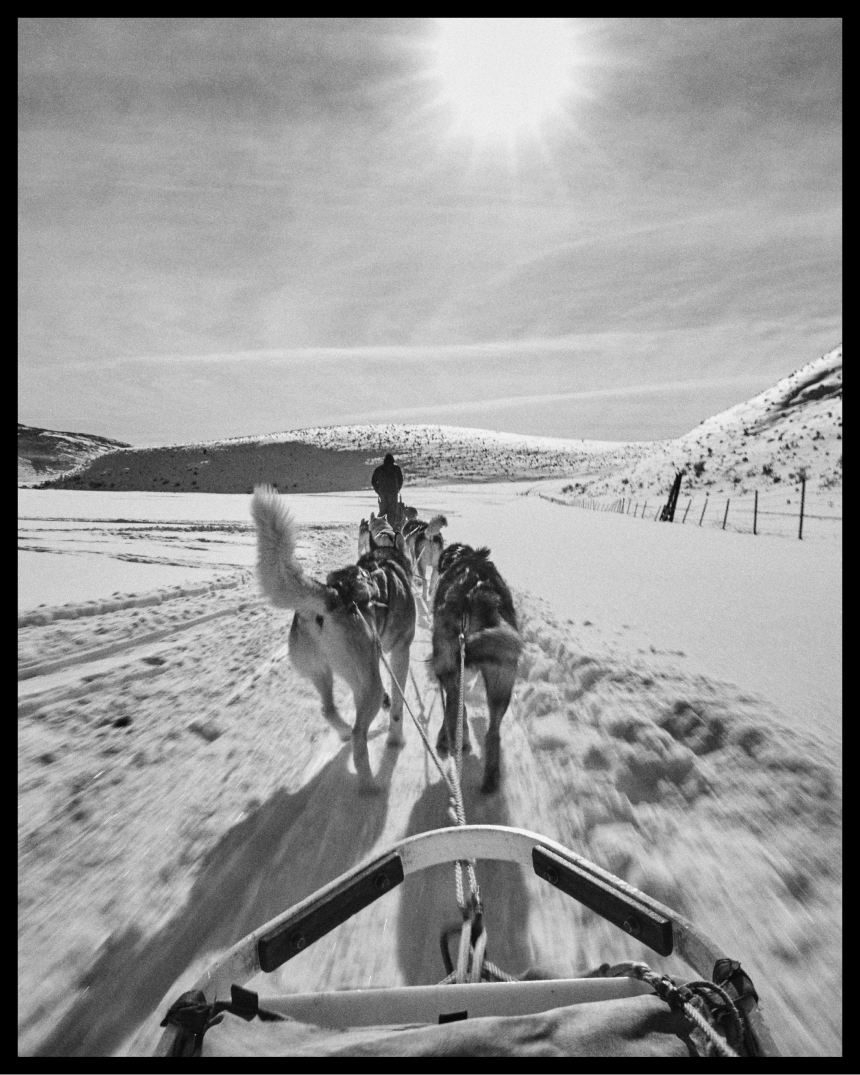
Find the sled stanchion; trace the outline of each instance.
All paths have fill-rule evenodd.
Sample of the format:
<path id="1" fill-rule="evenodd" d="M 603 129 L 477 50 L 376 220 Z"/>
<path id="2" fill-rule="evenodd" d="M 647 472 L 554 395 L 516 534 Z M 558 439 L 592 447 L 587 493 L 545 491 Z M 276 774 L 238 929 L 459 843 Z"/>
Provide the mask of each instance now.
<path id="1" fill-rule="evenodd" d="M 380 861 L 374 862 L 364 871 L 333 891 L 311 902 L 309 906 L 299 905 L 295 915 L 281 922 L 275 929 L 259 938 L 256 946 L 261 970 L 269 973 L 401 883 L 405 877 L 400 855 L 393 852 Z"/>
<path id="2" fill-rule="evenodd" d="M 532 851 L 533 868 L 536 874 L 663 956 L 670 955 L 675 947 L 671 921 L 648 906 L 634 895 L 623 890 L 602 877 L 538 845 Z"/>

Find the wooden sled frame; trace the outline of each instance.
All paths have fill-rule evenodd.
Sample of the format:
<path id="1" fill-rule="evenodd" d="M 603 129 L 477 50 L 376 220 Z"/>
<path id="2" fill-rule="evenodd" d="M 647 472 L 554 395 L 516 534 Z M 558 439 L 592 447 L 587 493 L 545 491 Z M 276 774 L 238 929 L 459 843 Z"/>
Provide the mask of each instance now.
<path id="1" fill-rule="evenodd" d="M 204 993 L 208 1002 L 229 997 L 231 984 L 242 985 L 262 972 L 271 972 L 403 881 L 404 877 L 442 863 L 468 859 L 490 859 L 530 865 L 537 874 L 663 956 L 675 952 L 701 978 L 712 979 L 716 961 L 727 958 L 724 952 L 685 918 L 625 882 L 554 841 L 525 830 L 501 826 L 473 825 L 432 830 L 400 841 L 384 853 L 363 862 L 244 938 L 213 964 L 191 987 Z M 572 1004 L 629 997 L 651 992 L 649 985 L 631 978 L 591 978 L 542 981 L 423 986 L 260 997 L 262 1008 L 321 1026 L 358 1026 L 439 1021 L 440 1016 L 468 1009 L 470 1017 L 489 1015 L 524 1015 Z M 169 1024 L 155 1041 L 156 1027 L 146 1024 L 127 1055 L 168 1056 L 177 1030 Z M 745 1012 L 756 1056 L 780 1056 L 756 1004 Z M 167 1000 L 158 1011 L 159 1020 L 171 1001 Z"/>

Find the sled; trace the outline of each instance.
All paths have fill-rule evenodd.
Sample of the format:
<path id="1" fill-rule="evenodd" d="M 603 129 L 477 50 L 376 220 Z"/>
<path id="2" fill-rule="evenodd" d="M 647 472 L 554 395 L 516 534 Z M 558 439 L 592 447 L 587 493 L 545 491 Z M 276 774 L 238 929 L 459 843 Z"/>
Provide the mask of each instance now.
<path id="1" fill-rule="evenodd" d="M 363 1055 L 374 1055 L 372 1028 L 383 1030 L 403 1055 L 410 1055 L 409 1042 L 420 1038 L 422 1055 L 445 1055 L 426 1051 L 430 1037 L 413 1033 L 430 1027 L 441 1041 L 444 1034 L 489 1027 L 500 1041 L 507 1021 L 519 1017 L 517 1028 L 528 1027 L 528 1019 L 561 1009 L 587 1018 L 590 1026 L 604 1014 L 610 1050 L 615 1013 L 638 1012 L 644 1002 L 657 1008 L 655 991 L 678 1011 L 678 996 L 670 986 L 687 980 L 653 975 L 647 981 L 635 976 L 605 976 L 529 981 L 475 981 L 451 984 L 260 996 L 243 987 L 258 974 L 272 972 L 358 912 L 397 887 L 406 876 L 443 863 L 482 858 L 520 863 L 660 955 L 676 955 L 688 965 L 701 986 L 716 982 L 733 1003 L 734 1046 L 738 1056 L 780 1056 L 763 1018 L 755 988 L 739 965 L 687 919 L 555 841 L 525 830 L 501 826 L 473 825 L 435 830 L 407 838 L 341 876 L 252 933 L 215 961 L 182 998 L 167 998 L 154 1019 L 138 1035 L 128 1055 L 163 1056 L 205 1055 L 293 1055 L 296 1027 L 324 1036 L 352 1027 L 347 1036 L 336 1037 L 343 1056 L 351 1041 L 360 1043 Z M 218 1010 L 250 1022 L 235 1022 L 245 1036 L 259 1025 L 260 1045 L 249 1051 L 207 1053 L 206 1041 L 223 1030 L 211 1021 Z M 594 1053 L 593 1035 L 578 1053 L 574 1033 L 571 1055 L 620 1055 L 611 1051 Z M 724 1040 L 722 1016 L 718 1010 L 714 1025 Z M 474 1034 L 462 1048 L 474 1049 Z M 619 964 L 621 968 L 648 967 L 641 964 Z M 702 1055 L 715 1055 L 708 1045 Z M 631 1055 L 654 1055 L 653 1050 Z"/>

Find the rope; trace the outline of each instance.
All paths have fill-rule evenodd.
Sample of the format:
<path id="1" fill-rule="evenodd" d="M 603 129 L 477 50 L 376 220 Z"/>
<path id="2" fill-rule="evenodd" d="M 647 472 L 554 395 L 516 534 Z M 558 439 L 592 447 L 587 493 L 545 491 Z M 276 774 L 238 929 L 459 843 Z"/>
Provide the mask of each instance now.
<path id="1" fill-rule="evenodd" d="M 413 713 L 406 699 L 404 692 L 382 650 L 381 644 L 377 634 L 369 625 L 360 610 L 356 607 L 355 611 L 375 643 L 380 657 L 389 673 L 394 684 L 403 700 L 404 705 L 418 730 L 428 752 L 453 796 L 453 790 L 450 778 L 445 771 L 441 761 L 430 743 L 422 726 Z"/>
<path id="2" fill-rule="evenodd" d="M 459 966 L 455 969 L 448 947 L 448 937 L 459 932 L 461 941 L 460 954 L 468 953 L 468 946 L 474 942 L 474 950 L 471 966 L 467 963 L 469 981 L 474 982 L 481 981 L 514 982 L 519 980 L 505 972 L 485 957 L 488 935 L 483 926 L 483 916 L 476 916 L 471 925 L 471 937 L 465 939 L 464 949 L 464 932 L 462 924 L 449 927 L 443 930 L 440 939 L 441 952 L 447 975 L 439 984 L 452 984 L 458 981 Z"/>
<path id="3" fill-rule="evenodd" d="M 640 962 L 629 962 L 616 965 L 608 970 L 607 975 L 611 977 L 630 977 L 642 980 L 654 988 L 656 994 L 666 1001 L 673 1010 L 682 1010 L 686 1017 L 700 1029 L 720 1055 L 726 1057 L 739 1057 L 735 1047 L 740 1046 L 743 1040 L 743 1023 L 735 1005 L 725 990 L 714 983 L 702 980 L 690 982 L 678 987 L 669 976 L 656 974 L 647 964 Z M 733 1046 L 725 1040 L 691 1001 L 698 999 L 716 1019 L 726 1015 L 729 1021 L 728 1034 L 732 1038 Z M 704 993 L 713 992 L 719 997 L 720 1004 L 709 1002 Z"/>
<path id="4" fill-rule="evenodd" d="M 457 825 L 466 826 L 461 784 L 463 724 L 465 707 L 464 698 L 465 636 L 460 632 L 460 674 L 455 760 L 453 775 L 449 777 L 428 738 L 424 729 L 410 708 L 403 689 L 397 679 L 385 655 L 377 631 L 368 622 L 359 608 L 355 605 L 355 611 L 374 643 L 378 653 L 403 701 L 404 705 L 420 735 L 426 749 L 436 765 L 448 789 L 450 801 L 449 814 Z M 480 951 L 479 968 L 483 967 L 483 953 L 486 947 L 486 934 L 482 922 L 483 915 L 480 891 L 475 870 L 475 860 L 465 860 L 469 878 L 470 896 L 468 902 L 465 897 L 462 870 L 464 862 L 459 859 L 455 864 L 455 886 L 457 902 L 463 917 L 460 956 L 455 980 L 464 983 L 467 979 L 472 922 L 480 915 L 481 927 L 476 942 L 484 938 Z M 482 970 L 478 969 L 476 978 L 471 979 L 480 981 Z"/>
<path id="5" fill-rule="evenodd" d="M 515 982 L 519 980 L 515 977 L 502 970 L 495 964 L 491 961 L 485 958 L 481 972 L 481 981 L 509 982 Z M 443 979 L 438 984 L 442 985 L 449 984 L 455 984 L 457 979 L 456 971 L 452 971 Z"/>
<path id="6" fill-rule="evenodd" d="M 465 709 L 464 694 L 465 666 L 465 634 L 462 630 L 459 635 L 460 658 L 457 718 L 455 740 L 455 767 L 456 777 L 455 786 L 457 793 L 455 803 L 457 824 L 466 825 L 461 788 L 464 720 Z M 470 895 L 469 905 L 465 899 L 462 873 L 464 861 L 459 859 L 455 864 L 455 885 L 458 904 L 464 919 L 470 921 L 477 915 L 483 916 L 481 898 L 475 869 L 474 860 L 464 860 L 469 875 Z M 458 965 L 458 982 L 466 982 L 465 969 L 461 973 Z M 469 980 L 480 980 L 480 962 L 478 962 L 477 979 L 472 976 Z M 483 929 L 477 938 L 478 942 L 484 934 Z M 486 947 L 486 937 L 482 946 Z"/>

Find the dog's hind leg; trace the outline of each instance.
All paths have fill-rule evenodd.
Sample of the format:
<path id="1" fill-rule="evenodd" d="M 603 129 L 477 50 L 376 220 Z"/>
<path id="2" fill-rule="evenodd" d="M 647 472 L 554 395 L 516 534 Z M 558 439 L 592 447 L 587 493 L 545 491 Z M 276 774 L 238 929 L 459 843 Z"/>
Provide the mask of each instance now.
<path id="1" fill-rule="evenodd" d="M 481 790 L 483 794 L 492 794 L 498 787 L 500 776 L 500 728 L 501 722 L 509 706 L 516 675 L 516 666 L 495 664 L 481 666 L 486 691 L 490 720 L 485 742 L 485 757 L 484 778 Z"/>
<path id="2" fill-rule="evenodd" d="M 291 662 L 299 673 L 311 680 L 320 695 L 323 717 L 330 723 L 342 740 L 347 741 L 351 738 L 352 730 L 349 724 L 341 717 L 335 702 L 333 690 L 333 672 L 317 639 L 314 635 L 314 626 L 307 622 L 296 613 L 291 628 L 289 639 L 289 651 Z"/>
<path id="3" fill-rule="evenodd" d="M 398 747 L 404 744 L 403 720 L 403 713 L 404 701 L 402 692 L 406 691 L 409 670 L 410 642 L 399 644 L 394 646 L 390 654 L 391 675 L 391 704 L 387 742 L 387 746 Z"/>
<path id="4" fill-rule="evenodd" d="M 367 740 L 369 729 L 382 704 L 384 692 L 377 661 L 374 663 L 372 673 L 366 681 L 353 687 L 356 709 L 355 725 L 352 732 L 354 765 L 359 779 L 360 791 L 371 794 L 379 791 L 370 767 Z"/>
<path id="5" fill-rule="evenodd" d="M 322 715 L 332 726 L 343 741 L 348 741 L 352 735 L 352 729 L 346 720 L 341 716 L 334 700 L 333 687 L 333 675 L 329 667 L 319 670 L 309 677 L 320 694 L 322 705 Z"/>
<path id="6" fill-rule="evenodd" d="M 436 588 L 438 581 L 438 566 L 435 562 L 431 566 L 429 584 L 425 575 L 424 582 L 424 601 L 429 604 L 434 599 Z"/>

